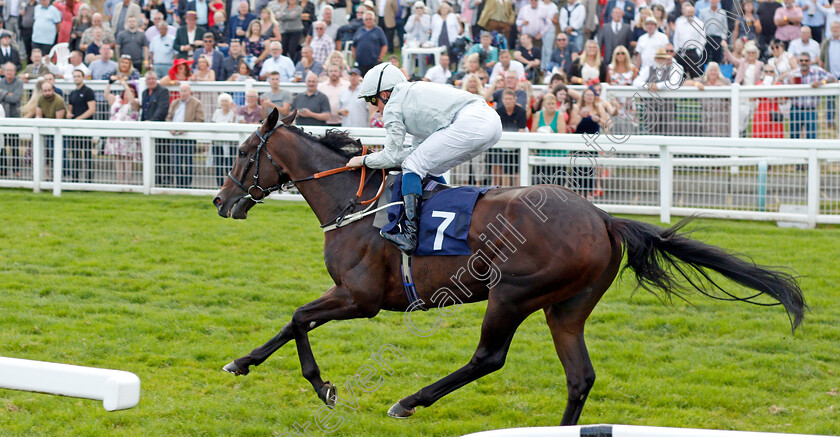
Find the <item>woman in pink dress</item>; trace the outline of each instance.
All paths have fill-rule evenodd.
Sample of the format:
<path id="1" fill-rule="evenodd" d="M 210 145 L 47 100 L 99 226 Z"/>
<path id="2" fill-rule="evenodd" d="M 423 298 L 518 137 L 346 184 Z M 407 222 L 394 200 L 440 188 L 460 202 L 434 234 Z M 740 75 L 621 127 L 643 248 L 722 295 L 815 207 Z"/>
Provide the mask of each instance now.
<path id="1" fill-rule="evenodd" d="M 70 41 L 70 36 L 73 25 L 73 19 L 78 13 L 82 3 L 75 0 L 62 0 L 54 3 L 54 6 L 62 13 L 62 20 L 59 26 L 59 29 L 57 43 L 66 43 Z"/>
<path id="2" fill-rule="evenodd" d="M 118 184 L 129 184 L 131 180 L 132 161 L 139 161 L 141 157 L 141 147 L 139 138 L 111 137 L 106 140 L 105 155 L 115 156 L 115 165 Z M 110 82 L 106 87 L 104 94 L 110 107 L 110 121 L 139 121 L 141 103 L 136 99 L 137 91 L 134 84 L 120 80 L 120 84 L 124 87 L 123 93 L 118 97 L 110 93 Z"/>

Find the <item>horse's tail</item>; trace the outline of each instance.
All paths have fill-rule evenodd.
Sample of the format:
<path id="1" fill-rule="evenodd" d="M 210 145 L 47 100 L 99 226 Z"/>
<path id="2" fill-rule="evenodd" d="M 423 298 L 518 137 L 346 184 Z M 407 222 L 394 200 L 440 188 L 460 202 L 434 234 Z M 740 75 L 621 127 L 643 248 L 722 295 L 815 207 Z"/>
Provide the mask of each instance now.
<path id="1" fill-rule="evenodd" d="M 783 305 L 788 315 L 793 331 L 800 325 L 807 307 L 796 277 L 788 273 L 774 270 L 737 257 L 717 247 L 694 240 L 679 231 L 694 218 L 685 218 L 671 228 L 666 229 L 642 222 L 608 216 L 607 225 L 611 232 L 623 241 L 627 256 L 627 263 L 623 269 L 632 269 L 640 286 L 655 294 L 654 288 L 664 290 L 669 297 L 675 295 L 682 298 L 681 293 L 687 289 L 680 281 L 681 277 L 692 287 L 704 294 L 715 299 L 742 301 L 759 305 Z M 735 282 L 760 292 L 749 297 L 738 297 L 723 290 L 709 275 L 708 269 L 716 271 Z M 753 301 L 763 293 L 779 302 L 769 304 Z M 723 293 L 726 297 L 714 295 L 708 285 Z"/>

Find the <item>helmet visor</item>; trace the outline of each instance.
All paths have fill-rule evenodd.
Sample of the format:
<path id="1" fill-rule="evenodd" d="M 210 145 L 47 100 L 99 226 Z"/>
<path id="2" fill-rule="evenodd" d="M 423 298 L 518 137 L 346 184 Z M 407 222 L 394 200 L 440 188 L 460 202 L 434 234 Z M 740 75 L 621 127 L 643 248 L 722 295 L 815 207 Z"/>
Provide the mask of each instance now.
<path id="1" fill-rule="evenodd" d="M 367 96 L 363 97 L 364 101 L 369 103 L 372 105 L 376 106 L 378 101 L 378 97 L 374 95 L 375 96 Z"/>

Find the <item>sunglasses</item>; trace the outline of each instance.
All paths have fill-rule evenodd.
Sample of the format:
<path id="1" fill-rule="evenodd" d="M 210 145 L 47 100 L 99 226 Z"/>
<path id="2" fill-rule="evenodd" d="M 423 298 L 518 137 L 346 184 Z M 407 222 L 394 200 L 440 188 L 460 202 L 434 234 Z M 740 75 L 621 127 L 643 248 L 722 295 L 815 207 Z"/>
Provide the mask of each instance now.
<path id="1" fill-rule="evenodd" d="M 666 53 L 675 53 L 675 51 L 673 50 L 666 50 Z"/>
<path id="2" fill-rule="evenodd" d="M 367 96 L 363 98 L 364 101 L 372 105 L 376 106 L 378 101 L 378 100 L 377 96 Z"/>

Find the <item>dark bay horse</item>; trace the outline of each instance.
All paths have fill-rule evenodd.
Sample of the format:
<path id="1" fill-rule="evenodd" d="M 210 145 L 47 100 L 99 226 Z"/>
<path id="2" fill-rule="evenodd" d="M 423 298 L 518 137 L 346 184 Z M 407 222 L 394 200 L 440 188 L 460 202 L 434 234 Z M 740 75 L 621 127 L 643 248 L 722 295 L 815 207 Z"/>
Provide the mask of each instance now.
<path id="1" fill-rule="evenodd" d="M 628 268 L 633 271 L 640 285 L 650 291 L 663 290 L 666 298 L 680 295 L 690 286 L 711 297 L 768 305 L 752 299 L 764 294 L 784 307 L 794 330 L 802 321 L 806 307 L 801 289 L 792 275 L 756 265 L 710 245 L 693 240 L 678 232 L 686 221 L 667 229 L 636 221 L 612 217 L 572 192 L 558 186 L 542 185 L 530 187 L 489 190 L 475 205 L 468 240 L 474 256 L 446 257 L 414 257 L 413 266 L 419 298 L 429 307 L 488 300 L 478 345 L 471 361 L 453 373 L 394 404 L 387 414 L 393 417 L 409 417 L 417 406 L 427 407 L 457 389 L 502 367 L 516 328 L 533 312 L 543 310 L 567 378 L 568 400 L 561 425 L 576 425 L 596 376 L 584 342 L 584 324 L 597 303 L 616 278 L 626 251 Z M 325 233 L 324 260 L 334 285 L 319 298 L 295 310 L 290 322 L 266 343 L 224 367 L 234 374 L 245 374 L 291 340 L 295 340 L 303 375 L 312 385 L 320 399 L 329 405 L 335 404 L 335 386 L 322 379 L 310 346 L 307 332 L 330 321 L 374 317 L 380 310 L 406 311 L 410 305 L 400 277 L 400 253 L 380 236 L 369 217 Z M 343 167 L 350 157 L 361 153 L 357 142 L 334 130 L 318 139 L 291 125 L 296 115 L 293 111 L 277 125 L 279 116 L 276 109 L 240 147 L 231 175 L 213 201 L 220 216 L 245 219 L 250 208 L 267 193 L 292 180 L 322 225 L 333 223 L 345 210 L 358 185 L 360 171 L 349 171 L 318 179 L 298 181 L 325 170 Z M 726 292 L 707 276 L 710 270 L 757 292 L 751 297 L 736 297 Z M 382 179 L 381 172 L 369 172 L 362 199 L 374 197 Z"/>

